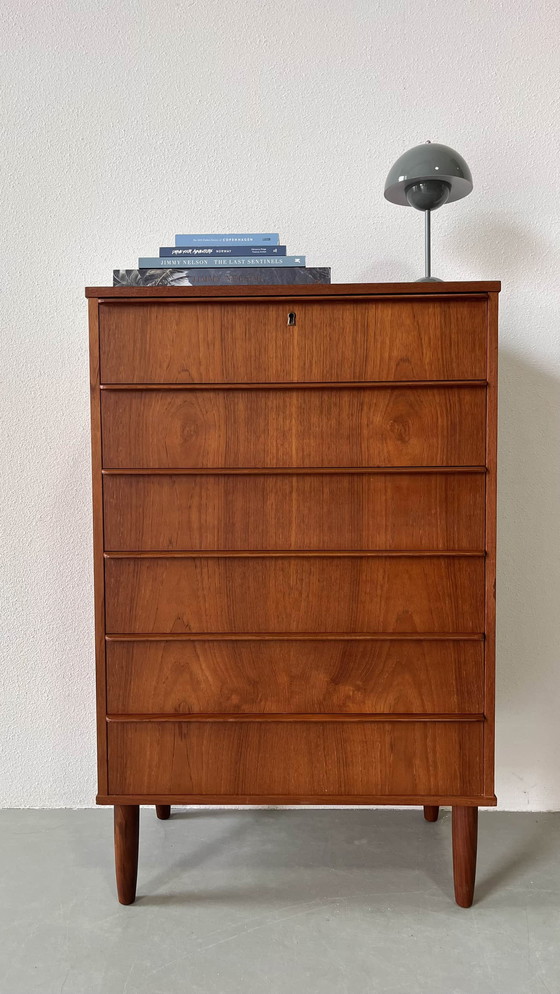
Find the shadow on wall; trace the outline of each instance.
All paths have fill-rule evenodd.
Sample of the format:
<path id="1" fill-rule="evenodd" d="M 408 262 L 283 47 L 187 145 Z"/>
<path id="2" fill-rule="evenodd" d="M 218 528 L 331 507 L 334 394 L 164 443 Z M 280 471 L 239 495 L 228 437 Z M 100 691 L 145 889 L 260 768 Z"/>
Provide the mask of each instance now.
<path id="1" fill-rule="evenodd" d="M 418 265 L 416 268 L 400 260 L 381 258 L 372 263 L 367 269 L 360 270 L 356 282 L 373 283 L 414 282 L 422 276 L 424 271 L 424 266 L 422 254 L 423 248 L 423 243 L 419 243 Z"/>
<path id="2" fill-rule="evenodd" d="M 542 810 L 560 807 L 560 727 L 556 703 L 560 697 L 560 496 L 560 380 L 550 372 L 558 355 L 559 307 L 557 276 L 560 257 L 551 224 L 548 237 L 544 224 L 532 225 L 513 210 L 477 211 L 473 213 L 447 212 L 445 222 L 451 226 L 442 232 L 441 252 L 447 256 L 445 273 L 449 279 L 455 264 L 462 274 L 467 266 L 474 279 L 502 278 L 500 306 L 498 527 L 497 756 L 497 791 L 499 802 L 508 808 Z"/>
<path id="3" fill-rule="evenodd" d="M 500 804 L 507 808 L 540 810 L 560 807 L 560 722 L 558 718 L 560 682 L 560 381 L 526 358 L 531 355 L 532 328 L 540 329 L 540 356 L 552 346 L 559 318 L 553 307 L 540 311 L 526 279 L 522 287 L 504 287 L 501 299 L 498 561 L 498 597 L 497 792 Z M 72 631 L 68 631 L 68 590 L 56 601 L 60 611 L 51 615 L 53 633 L 67 633 L 57 653 L 57 669 L 62 671 L 68 698 L 66 709 L 75 708 L 78 694 L 79 714 L 69 748 L 67 724 L 54 722 L 52 752 L 68 766 L 67 777 L 75 783 L 77 765 L 88 781 L 83 802 L 93 799 L 94 740 L 93 727 L 93 652 L 91 582 L 87 400 L 84 388 L 83 417 L 70 444 L 65 445 L 65 464 L 61 469 L 60 488 L 72 488 L 79 525 L 73 529 L 72 560 L 76 591 L 69 612 L 74 619 Z M 53 551 L 68 538 L 68 505 L 55 493 L 49 532 Z M 478 267 L 500 275 L 498 262 Z M 54 714 L 60 710 L 60 700 L 50 698 Z M 84 487 L 74 485 L 77 475 Z M 385 276 L 376 270 L 377 280 Z"/>
<path id="4" fill-rule="evenodd" d="M 560 381 L 513 353 L 504 346 L 500 348 L 498 548 L 497 741 L 498 798 L 507 806 L 514 806 L 514 794 L 521 795 L 514 807 L 557 808 L 560 798 L 560 724 L 557 705 L 560 695 L 560 559 L 558 541 L 560 534 Z M 543 316 L 534 314 L 535 327 L 543 328 Z M 551 332 L 558 318 L 551 314 Z"/>
<path id="5" fill-rule="evenodd" d="M 472 278 L 500 279 L 500 274 L 507 274 L 508 283 L 519 279 L 520 290 L 524 290 L 533 275 L 537 278 L 542 272 L 542 260 L 548 257 L 555 249 L 554 243 L 543 244 L 542 228 L 536 237 L 524 226 L 505 212 L 494 211 L 477 212 L 463 219 L 456 216 L 451 219 L 452 225 L 442 246 L 449 255 L 449 261 L 456 259 L 463 269 L 466 264 L 472 267 L 474 263 L 478 272 L 486 275 Z"/>

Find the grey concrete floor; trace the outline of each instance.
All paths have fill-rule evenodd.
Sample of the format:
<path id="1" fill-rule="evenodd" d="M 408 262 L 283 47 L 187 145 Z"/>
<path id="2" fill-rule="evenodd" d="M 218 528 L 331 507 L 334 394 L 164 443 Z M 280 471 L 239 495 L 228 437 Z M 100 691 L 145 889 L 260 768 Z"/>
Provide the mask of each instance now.
<path id="1" fill-rule="evenodd" d="M 157 822 L 153 809 L 142 809 L 138 898 L 134 906 L 122 907 L 116 902 L 112 858 L 112 810 L 0 811 L 0 878 L 4 887 L 0 907 L 0 994 L 356 994 L 560 994 L 560 814 L 481 813 L 476 903 L 469 911 L 455 907 L 452 896 L 450 813 L 444 810 L 437 825 L 424 822 L 420 811 L 362 810 L 176 810 L 169 822 Z"/>

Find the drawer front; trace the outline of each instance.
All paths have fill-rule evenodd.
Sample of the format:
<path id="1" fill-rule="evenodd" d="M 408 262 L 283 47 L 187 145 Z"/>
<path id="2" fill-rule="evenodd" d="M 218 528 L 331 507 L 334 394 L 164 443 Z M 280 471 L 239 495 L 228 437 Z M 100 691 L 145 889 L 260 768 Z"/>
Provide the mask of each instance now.
<path id="1" fill-rule="evenodd" d="M 178 641 L 108 641 L 106 645 L 107 677 L 107 707 L 110 714 L 298 713 L 445 714 L 483 713 L 483 641 L 438 640 L 271 640 L 226 640 L 190 639 Z"/>
<path id="2" fill-rule="evenodd" d="M 114 794 L 271 795 L 319 795 L 325 799 L 330 795 L 482 795 L 482 722 L 380 721 L 316 721 L 182 721 L 108 722 L 109 792 Z"/>
<path id="3" fill-rule="evenodd" d="M 293 550 L 482 551 L 484 547 L 484 514 L 485 480 L 483 473 L 421 473 L 301 474 L 242 475 L 226 474 L 106 476 L 103 483 L 105 548 L 110 551 L 196 551 Z"/>
<path id="4" fill-rule="evenodd" d="M 231 557 L 138 558 L 110 558 L 106 560 L 106 633 L 283 633 L 387 633 L 402 632 L 449 633 L 481 633 L 484 629 L 484 561 L 482 557 L 358 557 L 235 556 Z"/>
<path id="5" fill-rule="evenodd" d="M 216 468 L 349 467 L 483 465 L 485 460 L 485 387 L 447 387 L 316 388 L 103 391 L 102 396 L 102 443 L 104 468 Z"/>
<path id="6" fill-rule="evenodd" d="M 354 302 L 287 300 L 280 302 L 215 303 L 205 302 L 122 304 L 103 303 L 100 308 L 101 381 L 107 383 L 317 382 L 416 379 L 484 379 L 487 317 L 487 300 L 478 298 L 426 299 L 410 300 L 364 300 Z M 296 326 L 287 326 L 288 312 L 296 313 Z"/>

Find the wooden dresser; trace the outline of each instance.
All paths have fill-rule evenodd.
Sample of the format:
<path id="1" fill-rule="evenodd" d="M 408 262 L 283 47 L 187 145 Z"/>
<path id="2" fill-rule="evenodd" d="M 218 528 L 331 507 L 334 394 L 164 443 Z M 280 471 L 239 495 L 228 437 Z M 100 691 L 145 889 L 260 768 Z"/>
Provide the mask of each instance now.
<path id="1" fill-rule="evenodd" d="M 478 805 L 494 805 L 494 685 L 497 315 L 499 282 L 310 286 L 305 287 L 89 288 L 92 406 L 99 803 L 114 805 L 117 882 L 120 902 L 131 903 L 135 895 L 140 804 L 153 804 L 164 819 L 173 804 L 378 804 L 423 806 L 428 822 L 437 819 L 438 805 L 451 805 L 456 900 L 465 907 L 473 901 Z"/>

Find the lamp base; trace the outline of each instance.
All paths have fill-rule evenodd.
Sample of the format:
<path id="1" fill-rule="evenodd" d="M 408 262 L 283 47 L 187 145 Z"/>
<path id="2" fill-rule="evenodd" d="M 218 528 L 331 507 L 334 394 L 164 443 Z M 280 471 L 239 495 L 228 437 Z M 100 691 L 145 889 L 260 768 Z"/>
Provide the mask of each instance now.
<path id="1" fill-rule="evenodd" d="M 442 280 L 434 276 L 428 276 L 426 277 L 420 278 L 414 282 L 445 282 Z"/>

